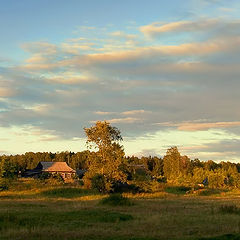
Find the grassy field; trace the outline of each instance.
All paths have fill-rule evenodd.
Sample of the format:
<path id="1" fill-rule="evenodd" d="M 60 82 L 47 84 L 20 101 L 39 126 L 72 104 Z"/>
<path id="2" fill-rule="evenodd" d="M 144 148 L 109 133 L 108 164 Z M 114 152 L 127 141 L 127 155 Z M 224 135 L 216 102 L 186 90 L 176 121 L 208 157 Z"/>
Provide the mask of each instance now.
<path id="1" fill-rule="evenodd" d="M 60 186 L 54 188 L 48 187 L 43 187 L 32 189 L 9 190 L 0 192 L 0 239 L 5 240 L 22 239 L 26 240 L 65 239 L 70 240 L 82 239 L 121 240 L 134 239 L 139 240 L 162 239 L 213 239 L 217 240 L 232 239 L 240 239 L 240 204 L 239 191 L 229 192 L 213 191 L 211 196 L 209 189 L 206 195 L 186 194 L 183 192 L 168 188 L 166 192 L 162 192 L 153 194 L 126 194 L 129 200 L 121 202 L 120 206 L 114 205 L 114 202 L 119 203 L 114 198 L 109 201 L 101 200 L 107 197 L 78 187 Z"/>

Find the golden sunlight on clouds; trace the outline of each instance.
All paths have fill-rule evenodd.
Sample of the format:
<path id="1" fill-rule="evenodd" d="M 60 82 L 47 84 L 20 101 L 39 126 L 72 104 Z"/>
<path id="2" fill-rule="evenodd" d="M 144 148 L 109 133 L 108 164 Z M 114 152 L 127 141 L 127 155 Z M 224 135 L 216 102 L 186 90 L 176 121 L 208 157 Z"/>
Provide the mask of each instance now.
<path id="1" fill-rule="evenodd" d="M 240 121 L 235 121 L 237 122 L 210 122 L 206 123 L 192 122 L 172 123 L 171 122 L 161 123 L 157 123 L 157 125 L 169 127 L 177 127 L 178 130 L 185 131 L 204 131 L 213 128 L 222 128 L 239 127 L 240 125 Z"/>
<path id="2" fill-rule="evenodd" d="M 45 77 L 45 80 L 49 82 L 53 82 L 65 84 L 71 84 L 84 83 L 88 83 L 97 81 L 96 77 L 93 77 L 85 75 L 72 72 L 65 72 L 58 75 L 56 74 L 54 75 L 50 75 Z"/>
<path id="3" fill-rule="evenodd" d="M 147 111 L 141 110 L 130 110 L 132 111 L 126 111 L 121 113 L 124 115 L 132 115 L 144 113 Z"/>
<path id="4" fill-rule="evenodd" d="M 128 118 L 117 118 L 108 120 L 108 122 L 113 123 L 133 123 L 138 122 L 141 120 L 138 118 L 126 117 Z"/>
<path id="5" fill-rule="evenodd" d="M 15 93 L 15 91 L 9 88 L 4 87 L 0 87 L 0 98 L 4 98 L 13 96 Z"/>
<path id="6" fill-rule="evenodd" d="M 168 23 L 155 22 L 151 24 L 140 27 L 140 31 L 146 35 L 149 36 L 153 36 L 158 34 L 170 32 L 189 31 L 202 31 L 210 29 L 208 28 L 216 27 L 218 23 L 219 25 L 219 20 L 217 19 L 206 19 L 208 20 L 188 21 L 180 21 Z"/>

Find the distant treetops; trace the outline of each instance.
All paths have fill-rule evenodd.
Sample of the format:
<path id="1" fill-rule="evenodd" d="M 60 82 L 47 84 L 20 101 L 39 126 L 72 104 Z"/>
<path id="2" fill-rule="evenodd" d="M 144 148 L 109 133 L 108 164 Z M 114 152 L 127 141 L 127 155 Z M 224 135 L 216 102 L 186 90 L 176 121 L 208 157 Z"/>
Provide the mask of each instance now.
<path id="1" fill-rule="evenodd" d="M 211 160 L 204 162 L 197 159 L 191 160 L 189 157 L 181 155 L 177 147 L 172 147 L 168 149 L 164 157 L 160 158 L 155 156 L 142 157 L 140 158 L 135 156 L 125 157 L 123 146 L 119 144 L 123 140 L 119 129 L 110 125 L 110 123 L 105 121 L 97 121 L 96 124 L 89 128 L 84 128 L 87 139 L 88 150 L 76 153 L 70 152 L 51 153 L 46 152 L 40 153 L 29 152 L 21 155 L 9 156 L 4 155 L 0 157 L 0 179 L 13 179 L 19 177 L 25 170 L 35 168 L 39 162 L 61 162 L 65 162 L 72 168 L 76 170 L 83 169 L 85 174 L 83 178 L 84 187 L 89 188 L 95 188 L 102 192 L 107 192 L 114 191 L 121 186 L 127 186 L 134 190 L 151 191 L 158 191 L 162 186 L 162 184 L 181 185 L 192 187 L 204 181 L 207 186 L 213 188 L 240 188 L 240 163 L 222 162 L 217 164 Z"/>

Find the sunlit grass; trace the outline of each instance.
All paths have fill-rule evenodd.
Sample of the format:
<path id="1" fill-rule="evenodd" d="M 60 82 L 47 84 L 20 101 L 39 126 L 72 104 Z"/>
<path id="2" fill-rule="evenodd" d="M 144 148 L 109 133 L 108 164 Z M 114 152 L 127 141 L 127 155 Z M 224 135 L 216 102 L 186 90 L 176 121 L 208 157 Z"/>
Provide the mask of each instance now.
<path id="1" fill-rule="evenodd" d="M 42 199 L 22 200 L 22 201 L 8 200 L 0 202 L 0 239 L 12 240 L 13 239 L 82 239 L 191 239 L 196 239 L 213 236 L 220 236 L 228 233 L 237 234 L 239 230 L 239 215 L 230 213 L 223 214 L 219 211 L 220 207 L 229 204 L 229 199 L 221 199 L 197 198 L 186 198 L 182 196 L 174 198 L 151 198 L 134 199 L 135 204 L 131 206 L 122 206 L 100 205 L 99 200 L 87 201 L 81 201 L 77 198 L 55 199 L 56 198 Z M 237 198 L 230 200 L 238 209 L 240 202 Z"/>
<path id="2" fill-rule="evenodd" d="M 113 195 L 104 195 L 91 190 L 87 190 L 77 185 L 61 185 L 55 186 L 41 185 L 38 187 L 39 182 L 34 182 L 32 188 L 15 184 L 14 189 L 0 192 L 0 239 L 11 240 L 19 239 L 36 240 L 64 239 L 69 240 L 79 239 L 126 240 L 130 239 L 141 240 L 166 239 L 180 240 L 187 239 L 192 240 L 205 239 L 217 239 L 222 240 L 226 239 L 226 234 L 232 234 L 230 239 L 239 239 L 240 225 L 239 213 L 240 203 L 239 195 L 240 191 L 236 189 L 225 191 L 206 189 L 207 194 L 199 196 L 199 192 L 193 193 L 194 192 L 186 193 L 185 188 L 180 189 L 184 194 L 174 191 L 166 191 L 151 193 L 124 193 L 122 197 L 135 204 L 117 204 L 122 200 L 118 198 L 113 200 L 114 204 L 100 204 L 103 199 L 111 199 Z"/>

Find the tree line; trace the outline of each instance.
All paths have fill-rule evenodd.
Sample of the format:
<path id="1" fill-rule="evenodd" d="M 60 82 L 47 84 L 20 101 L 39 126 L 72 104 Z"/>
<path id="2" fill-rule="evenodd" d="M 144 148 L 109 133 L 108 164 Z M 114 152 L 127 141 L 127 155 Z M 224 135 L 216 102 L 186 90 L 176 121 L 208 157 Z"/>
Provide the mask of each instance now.
<path id="1" fill-rule="evenodd" d="M 217 163 L 211 160 L 207 161 L 201 161 L 198 159 L 191 160 L 188 156 L 182 156 L 177 147 L 170 147 L 163 158 L 155 156 L 141 157 L 131 156 L 125 156 L 124 150 L 121 144 L 122 138 L 119 129 L 113 127 L 106 121 L 98 121 L 95 125 L 89 128 L 84 128 L 87 138 L 88 150 L 76 153 L 67 151 L 55 153 L 47 152 L 36 152 L 38 153 L 29 152 L 19 155 L 4 155 L 0 156 L 0 178 L 18 178 L 25 170 L 35 168 L 40 161 L 66 161 L 68 165 L 74 169 L 85 169 L 86 172 L 83 178 L 83 183 L 86 188 L 96 188 L 100 191 L 112 191 L 120 186 L 124 184 L 143 191 L 156 191 L 161 188 L 162 184 L 181 185 L 193 187 L 197 184 L 203 183 L 209 187 L 214 188 L 225 188 L 240 187 L 240 163 L 223 162 Z"/>

